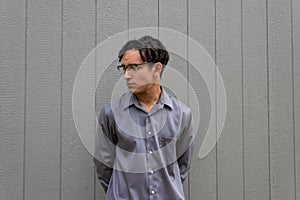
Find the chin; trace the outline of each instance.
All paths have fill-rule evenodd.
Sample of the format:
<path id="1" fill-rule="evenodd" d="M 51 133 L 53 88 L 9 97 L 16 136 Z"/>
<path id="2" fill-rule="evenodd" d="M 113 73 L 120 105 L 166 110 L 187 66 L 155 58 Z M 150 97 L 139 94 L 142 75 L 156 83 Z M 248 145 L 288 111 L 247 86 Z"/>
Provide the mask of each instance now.
<path id="1" fill-rule="evenodd" d="M 146 90 L 147 92 L 147 87 L 141 86 L 131 86 L 133 87 L 128 87 L 128 89 L 131 93 L 136 94 L 140 94 L 145 92 Z"/>
<path id="2" fill-rule="evenodd" d="M 133 94 L 138 94 L 142 92 L 142 91 L 138 89 L 140 88 L 128 88 L 129 92 Z"/>
<path id="3" fill-rule="evenodd" d="M 133 94 L 134 94 L 134 90 L 129 89 L 128 91 Z"/>
<path id="4" fill-rule="evenodd" d="M 132 88 L 128 87 L 128 90 L 129 92 L 134 94 L 136 92 L 136 88 Z"/>

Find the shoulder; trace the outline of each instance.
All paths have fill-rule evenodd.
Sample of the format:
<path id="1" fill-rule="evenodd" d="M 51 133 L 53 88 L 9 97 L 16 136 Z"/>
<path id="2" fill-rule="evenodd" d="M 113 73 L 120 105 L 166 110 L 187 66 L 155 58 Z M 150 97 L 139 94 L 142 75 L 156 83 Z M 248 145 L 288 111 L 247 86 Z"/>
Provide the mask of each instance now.
<path id="1" fill-rule="evenodd" d="M 112 115 L 112 112 L 111 103 L 107 103 L 107 104 L 103 106 L 100 112 L 100 116 L 106 115 L 104 116 Z"/>
<path id="2" fill-rule="evenodd" d="M 130 96 L 131 95 L 127 92 L 125 93 L 116 99 L 115 99 L 103 106 L 100 112 L 100 114 L 99 118 L 104 117 L 109 117 L 113 118 L 113 113 L 120 109 L 124 106 L 124 102 L 126 102 L 126 98 L 127 100 Z M 113 111 L 114 109 L 114 112 Z"/>
<path id="3" fill-rule="evenodd" d="M 168 94 L 167 94 L 171 102 L 173 109 L 179 111 L 185 115 L 191 115 L 192 113 L 190 108 L 185 104 L 176 98 Z"/>

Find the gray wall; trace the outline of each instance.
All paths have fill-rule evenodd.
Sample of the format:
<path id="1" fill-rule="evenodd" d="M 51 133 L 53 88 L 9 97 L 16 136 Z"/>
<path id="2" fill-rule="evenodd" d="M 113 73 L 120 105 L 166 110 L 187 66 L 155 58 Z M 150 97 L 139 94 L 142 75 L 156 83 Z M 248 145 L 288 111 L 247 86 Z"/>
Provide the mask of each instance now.
<path id="1" fill-rule="evenodd" d="M 65 0 L 61 1 L 49 0 L 32 1 L 18 0 L 1 0 L 0 7 L 1 46 L 0 51 L 0 127 L 0 199 L 3 200 L 104 199 L 104 194 L 96 179 L 92 158 L 80 141 L 73 121 L 71 101 L 73 83 L 80 64 L 93 47 L 110 36 L 129 29 L 147 26 L 165 27 L 179 31 L 191 37 L 204 46 L 218 65 L 225 84 L 227 95 L 227 115 L 222 135 L 213 151 L 203 159 L 196 157 L 201 144 L 201 135 L 195 139 L 196 152 L 189 178 L 184 186 L 188 199 L 219 200 L 296 200 L 300 200 L 300 89 L 300 2 L 296 0 L 214 0 L 114 0 L 108 1 L 86 0 Z M 198 81 L 187 63 L 176 56 L 170 65 L 187 66 L 179 70 L 193 83 Z M 113 82 L 100 84 L 98 90 L 107 93 Z M 97 108 L 107 102 L 107 98 L 102 94 L 97 96 Z M 200 86 L 194 89 L 200 94 L 203 90 Z M 178 89 L 184 94 L 187 89 Z M 209 112 L 203 109 L 204 117 Z M 203 118 L 201 124 L 208 124 Z M 115 76 L 111 71 L 111 79 Z"/>

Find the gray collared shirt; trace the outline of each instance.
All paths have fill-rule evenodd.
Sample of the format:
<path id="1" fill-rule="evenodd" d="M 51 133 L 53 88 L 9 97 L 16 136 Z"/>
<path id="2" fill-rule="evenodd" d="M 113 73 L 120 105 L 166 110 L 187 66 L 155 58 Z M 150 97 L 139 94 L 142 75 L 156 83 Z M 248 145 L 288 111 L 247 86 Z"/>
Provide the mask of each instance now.
<path id="1" fill-rule="evenodd" d="M 124 94 L 118 99 L 103 107 L 98 120 L 99 124 L 96 135 L 95 152 L 95 162 L 97 169 L 97 174 L 101 184 L 106 192 L 106 200 L 138 200 L 151 199 L 164 200 L 168 199 L 177 200 L 185 200 L 182 182 L 186 179 L 192 158 L 193 140 L 194 136 L 192 122 L 192 115 L 190 109 L 179 101 L 172 97 L 162 90 L 161 96 L 159 100 L 153 107 L 150 112 L 146 111 L 137 100 L 136 96 L 128 92 Z"/>

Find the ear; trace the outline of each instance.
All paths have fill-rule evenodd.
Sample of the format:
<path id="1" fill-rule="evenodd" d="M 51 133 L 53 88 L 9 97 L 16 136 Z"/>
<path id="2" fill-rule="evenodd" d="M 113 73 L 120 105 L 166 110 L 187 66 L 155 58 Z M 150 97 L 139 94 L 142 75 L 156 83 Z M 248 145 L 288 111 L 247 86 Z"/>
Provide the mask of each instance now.
<path id="1" fill-rule="evenodd" d="M 158 62 L 154 64 L 152 68 L 153 68 L 154 72 L 155 75 L 156 73 L 159 77 L 162 71 L 162 64 L 159 62 Z"/>

